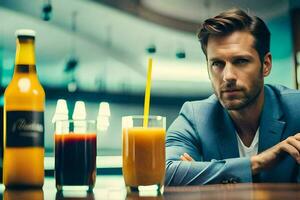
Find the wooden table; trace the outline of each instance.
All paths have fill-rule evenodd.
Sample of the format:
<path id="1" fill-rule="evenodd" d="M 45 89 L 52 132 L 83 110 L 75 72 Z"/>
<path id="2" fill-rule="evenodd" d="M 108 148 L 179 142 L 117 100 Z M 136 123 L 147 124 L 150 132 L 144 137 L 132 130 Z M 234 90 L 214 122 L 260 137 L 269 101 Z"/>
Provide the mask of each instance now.
<path id="1" fill-rule="evenodd" d="M 54 178 L 46 177 L 43 189 L 39 190 L 4 190 L 3 186 L 0 187 L 0 199 L 7 200 L 60 200 L 81 200 L 85 199 L 90 200 L 100 199 L 111 200 L 184 200 L 198 199 L 200 200 L 215 199 L 229 199 L 252 200 L 256 199 L 281 200 L 300 199 L 300 184 L 252 184 L 248 183 L 244 184 L 225 184 L 202 186 L 176 187 L 166 187 L 164 195 L 156 197 L 152 196 L 140 196 L 137 194 L 126 194 L 124 183 L 122 176 L 97 176 L 97 183 L 93 192 L 93 193 L 88 194 L 80 192 L 71 192 L 67 193 L 63 196 L 56 191 Z"/>
<path id="2" fill-rule="evenodd" d="M 244 183 L 242 184 L 225 184 L 202 186 L 178 187 L 172 187 L 166 188 L 165 192 L 164 199 L 177 200 L 181 199 L 185 200 L 198 199 L 204 200 L 213 199 L 228 199 L 252 200 L 256 199 L 281 200 L 300 199 L 300 184 L 256 184 Z"/>

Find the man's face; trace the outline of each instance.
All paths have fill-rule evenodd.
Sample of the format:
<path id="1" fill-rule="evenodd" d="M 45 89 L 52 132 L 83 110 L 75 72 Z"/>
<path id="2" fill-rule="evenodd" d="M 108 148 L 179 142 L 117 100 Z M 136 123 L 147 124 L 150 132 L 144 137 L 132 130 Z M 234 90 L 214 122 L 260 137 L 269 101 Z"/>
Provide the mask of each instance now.
<path id="1" fill-rule="evenodd" d="M 266 55 L 264 63 L 261 63 L 258 53 L 254 48 L 254 37 L 248 32 L 237 31 L 227 36 L 217 37 L 209 37 L 207 45 L 207 61 L 209 74 L 215 93 L 223 107 L 229 110 L 238 110 L 246 107 L 255 101 L 261 92 L 264 84 L 264 77 L 269 74 L 271 67 L 271 55 Z"/>

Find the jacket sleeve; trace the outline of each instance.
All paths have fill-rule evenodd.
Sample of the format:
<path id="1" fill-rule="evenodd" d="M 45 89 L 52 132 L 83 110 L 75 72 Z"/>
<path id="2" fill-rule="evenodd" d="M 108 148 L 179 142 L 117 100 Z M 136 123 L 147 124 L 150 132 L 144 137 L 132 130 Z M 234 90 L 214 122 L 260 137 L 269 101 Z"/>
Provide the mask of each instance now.
<path id="1" fill-rule="evenodd" d="M 298 170 L 297 179 L 297 183 L 300 183 L 300 165 L 298 165 Z"/>
<path id="2" fill-rule="evenodd" d="M 185 103 L 178 117 L 168 129 L 166 140 L 166 172 L 165 183 L 167 186 L 182 185 L 194 185 L 211 184 L 222 183 L 245 182 L 252 182 L 252 177 L 250 159 L 248 158 L 233 158 L 221 160 L 217 160 L 203 161 L 201 153 L 201 144 L 199 136 L 194 127 L 192 118 L 193 111 L 190 103 Z M 190 162 L 188 161 L 181 161 L 179 157 L 185 153 L 188 153 L 195 161 Z"/>

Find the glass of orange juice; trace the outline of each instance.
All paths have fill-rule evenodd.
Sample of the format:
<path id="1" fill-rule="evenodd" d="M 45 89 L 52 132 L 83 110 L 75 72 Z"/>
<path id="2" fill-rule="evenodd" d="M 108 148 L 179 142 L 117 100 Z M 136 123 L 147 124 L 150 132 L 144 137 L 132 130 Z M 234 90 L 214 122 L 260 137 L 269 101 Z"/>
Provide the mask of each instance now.
<path id="1" fill-rule="evenodd" d="M 123 147 L 122 151 L 123 167 L 122 169 L 126 187 L 128 192 L 156 192 L 156 194 L 162 194 L 164 188 L 165 166 L 165 145 L 166 123 L 166 118 L 161 116 L 149 116 L 148 121 L 148 127 L 143 127 L 144 116 L 124 116 L 122 119 L 122 141 Z"/>

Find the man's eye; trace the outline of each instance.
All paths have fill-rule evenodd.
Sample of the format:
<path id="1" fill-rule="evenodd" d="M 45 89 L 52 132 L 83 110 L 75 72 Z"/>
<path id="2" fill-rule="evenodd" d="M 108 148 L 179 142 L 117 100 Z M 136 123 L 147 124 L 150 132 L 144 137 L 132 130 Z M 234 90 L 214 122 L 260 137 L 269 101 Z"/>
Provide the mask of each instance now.
<path id="1" fill-rule="evenodd" d="M 244 65 L 250 62 L 246 59 L 237 59 L 237 61 L 236 59 L 234 63 L 237 65 Z"/>
<path id="2" fill-rule="evenodd" d="M 220 68 L 224 67 L 224 63 L 220 61 L 216 61 L 212 62 L 211 66 L 214 67 Z"/>

